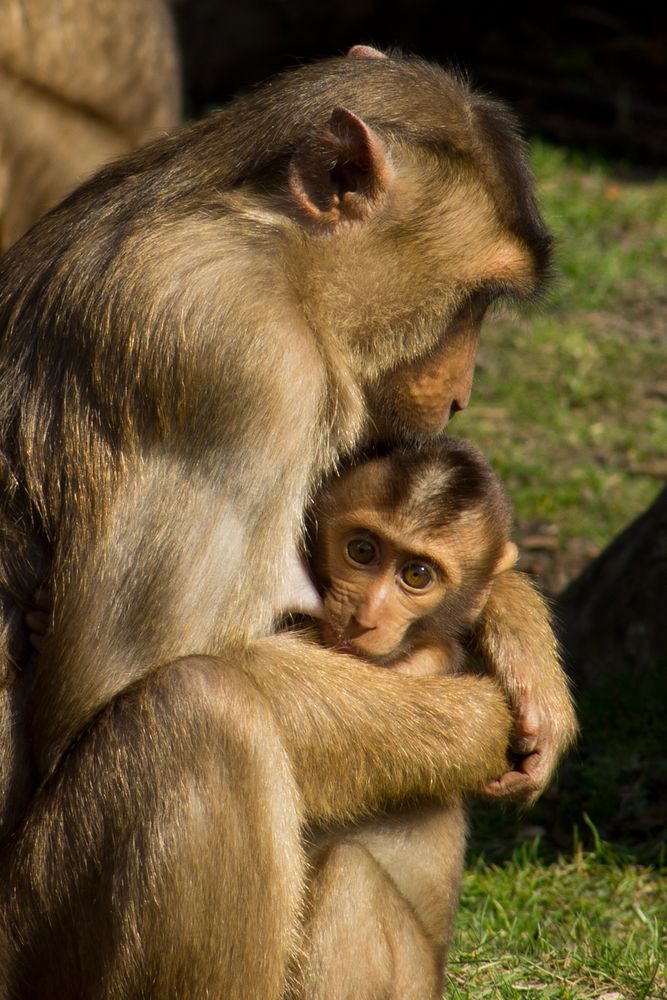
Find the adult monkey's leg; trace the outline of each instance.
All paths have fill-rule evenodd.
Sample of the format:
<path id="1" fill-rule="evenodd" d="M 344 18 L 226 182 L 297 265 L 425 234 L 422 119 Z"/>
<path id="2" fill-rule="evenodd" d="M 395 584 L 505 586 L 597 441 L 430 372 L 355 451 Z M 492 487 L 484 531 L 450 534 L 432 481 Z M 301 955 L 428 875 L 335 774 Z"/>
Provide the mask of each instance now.
<path id="1" fill-rule="evenodd" d="M 289 764 L 304 798 L 304 817 L 340 820 L 419 792 L 444 797 L 453 789 L 478 787 L 504 769 L 510 716 L 493 682 L 472 678 L 420 678 L 411 682 L 369 669 L 364 687 L 361 665 L 287 635 L 261 641 L 236 660 L 184 659 L 157 671 L 116 698 L 72 746 L 41 789 L 16 836 L 7 845 L 0 872 L 0 888 L 10 941 L 9 978 L 14 995 L 24 997 L 156 998 L 217 996 L 270 1000 L 281 995 L 297 924 L 302 882 L 299 800 Z"/>
<path id="2" fill-rule="evenodd" d="M 193 658 L 164 667 L 114 701 L 67 753 L 53 776 L 42 787 L 15 838 L 7 845 L 0 870 L 0 890 L 9 939 L 10 996 L 62 998 L 186 998 L 222 997 L 239 1000 L 254 996 L 268 1000 L 281 994 L 299 904 L 302 881 L 298 797 L 275 725 L 261 695 L 238 668 L 217 660 Z"/>
<path id="3" fill-rule="evenodd" d="M 312 881 L 304 940 L 306 955 L 299 988 L 289 1000 L 375 1000 L 380 997 L 390 1000 L 433 1000 L 440 996 L 441 971 L 432 942 L 428 939 L 413 910 L 369 852 L 361 845 L 350 839 L 333 846 L 325 856 Z"/>

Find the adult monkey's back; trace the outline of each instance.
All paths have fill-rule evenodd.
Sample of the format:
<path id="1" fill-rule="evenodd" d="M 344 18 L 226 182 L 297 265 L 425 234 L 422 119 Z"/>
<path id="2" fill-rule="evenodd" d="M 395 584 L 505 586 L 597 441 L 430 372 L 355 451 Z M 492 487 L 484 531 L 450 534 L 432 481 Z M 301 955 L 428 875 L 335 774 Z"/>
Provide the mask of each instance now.
<path id="1" fill-rule="evenodd" d="M 279 997 L 297 933 L 302 880 L 300 821 L 340 820 L 421 793 L 442 797 L 477 788 L 504 770 L 508 714 L 492 682 L 478 678 L 404 680 L 368 668 L 367 686 L 360 685 L 360 664 L 270 633 L 273 611 L 289 600 L 281 569 L 290 563 L 309 490 L 341 454 L 378 434 L 406 439 L 435 433 L 468 399 L 480 320 L 494 295 L 532 293 L 544 271 L 549 241 L 536 208 L 520 147 L 503 113 L 436 67 L 355 50 L 348 57 L 289 72 L 220 113 L 105 170 L 44 219 L 0 263 L 3 534 L 2 567 L 4 709 L 19 716 L 2 737 L 17 765 L 6 770 L 5 840 L 0 874 L 10 997 Z M 33 679 L 27 667 L 20 615 L 35 585 L 47 578 L 53 595 L 53 625 Z M 24 764 L 24 732 L 33 769 Z"/>

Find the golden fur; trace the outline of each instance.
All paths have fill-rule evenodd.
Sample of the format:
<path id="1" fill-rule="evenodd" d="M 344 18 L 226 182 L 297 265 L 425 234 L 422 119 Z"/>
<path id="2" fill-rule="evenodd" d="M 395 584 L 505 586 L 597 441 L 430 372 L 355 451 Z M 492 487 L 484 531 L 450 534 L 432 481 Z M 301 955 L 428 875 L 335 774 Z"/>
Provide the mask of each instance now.
<path id="1" fill-rule="evenodd" d="M 484 309 L 469 311 L 468 300 L 533 290 L 544 275 L 549 245 L 520 146 L 506 113 L 436 66 L 398 57 L 335 59 L 279 76 L 212 117 L 108 166 L 42 219 L 0 259 L 0 716 L 3 763 L 0 901 L 6 992 L 11 997 L 279 998 L 298 945 L 305 870 L 299 835 L 302 822 L 345 821 L 415 796 L 447 799 L 482 787 L 505 770 L 511 717 L 497 683 L 487 677 L 399 678 L 270 630 L 274 613 L 286 603 L 284 571 L 301 539 L 304 506 L 319 482 L 351 449 L 384 433 L 407 440 L 433 433 L 464 400 L 474 360 L 460 329 L 475 337 Z M 36 585 L 47 582 L 53 599 L 50 628 L 36 665 L 29 662 L 21 620 Z M 441 398 L 427 404 L 400 379 L 408 363 L 415 382 L 443 351 Z M 504 248 L 508 241 L 518 250 L 510 268 Z"/>
<path id="2" fill-rule="evenodd" d="M 180 112 L 180 81 L 178 56 L 170 16 L 162 0 L 0 0 L 0 247 L 5 250 L 46 211 L 104 163 L 127 152 L 178 124 Z"/>

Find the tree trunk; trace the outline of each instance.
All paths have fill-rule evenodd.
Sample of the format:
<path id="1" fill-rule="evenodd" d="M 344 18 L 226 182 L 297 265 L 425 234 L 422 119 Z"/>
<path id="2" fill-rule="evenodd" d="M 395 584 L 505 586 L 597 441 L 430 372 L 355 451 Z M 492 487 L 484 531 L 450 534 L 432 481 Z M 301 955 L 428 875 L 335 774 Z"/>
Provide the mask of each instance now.
<path id="1" fill-rule="evenodd" d="M 562 639 L 569 671 L 580 688 L 593 687 L 624 675 L 631 679 L 655 668 L 667 670 L 667 487 L 651 507 L 619 535 L 602 554 L 589 565 L 579 577 L 568 586 L 559 598 L 557 610 L 562 626 Z"/>

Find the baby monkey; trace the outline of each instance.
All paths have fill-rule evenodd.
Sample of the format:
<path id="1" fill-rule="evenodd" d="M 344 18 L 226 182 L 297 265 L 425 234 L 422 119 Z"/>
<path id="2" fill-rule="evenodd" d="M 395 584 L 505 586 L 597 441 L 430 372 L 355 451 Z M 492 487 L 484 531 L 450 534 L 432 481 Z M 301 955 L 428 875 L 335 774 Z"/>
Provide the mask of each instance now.
<path id="1" fill-rule="evenodd" d="M 466 666 L 465 638 L 484 608 L 495 576 L 514 566 L 519 552 L 510 538 L 512 511 L 503 487 L 480 452 L 466 441 L 446 439 L 418 450 L 399 450 L 362 463 L 328 484 L 316 502 L 312 548 L 312 569 L 324 596 L 325 618 L 319 625 L 321 641 L 328 645 L 404 674 L 423 675 L 458 672 Z"/>
<path id="2" fill-rule="evenodd" d="M 325 619 L 313 625 L 318 641 L 381 668 L 409 675 L 438 675 L 489 670 L 501 684 L 515 713 L 518 749 L 530 754 L 531 709 L 513 677 L 512 665 L 530 656 L 536 671 L 562 675 L 562 699 L 569 698 L 546 608 L 525 577 L 508 572 L 494 592 L 484 639 L 477 658 L 473 646 L 495 580 L 514 566 L 519 552 L 510 539 L 513 512 L 503 487 L 480 452 L 466 441 L 446 438 L 414 450 L 400 449 L 366 460 L 327 482 L 314 503 L 310 534 L 312 569 L 323 598 Z M 344 981 L 351 997 L 439 998 L 463 869 L 467 824 L 464 805 L 423 802 L 343 829 L 313 832 L 310 844 L 313 869 L 304 992 L 308 1000 L 338 996 L 335 985 Z M 473 703 L 460 725 L 466 726 L 475 713 Z M 370 990 L 367 970 L 374 969 Z"/>

